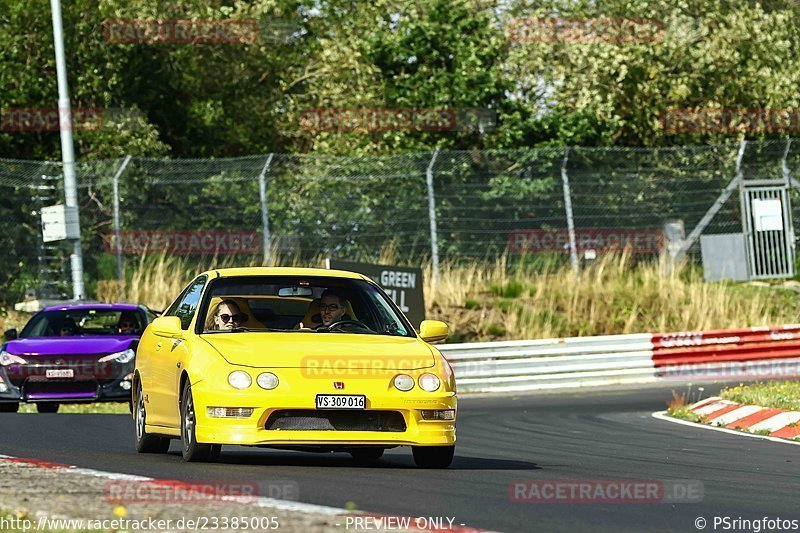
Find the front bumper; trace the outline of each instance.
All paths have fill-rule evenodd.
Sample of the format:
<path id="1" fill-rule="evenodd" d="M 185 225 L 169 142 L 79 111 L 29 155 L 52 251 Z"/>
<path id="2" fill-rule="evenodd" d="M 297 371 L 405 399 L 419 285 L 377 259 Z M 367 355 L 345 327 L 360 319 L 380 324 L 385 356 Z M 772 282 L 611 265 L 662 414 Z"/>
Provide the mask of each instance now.
<path id="1" fill-rule="evenodd" d="M 285 445 L 314 446 L 337 448 L 345 448 L 352 445 L 382 445 L 387 447 L 408 445 L 439 446 L 453 445 L 456 439 L 455 421 L 423 420 L 422 410 L 457 410 L 457 400 L 455 392 L 427 393 L 419 391 L 412 393 L 402 393 L 391 391 L 380 393 L 367 393 L 366 411 L 394 411 L 401 414 L 406 426 L 404 431 L 284 430 L 266 430 L 266 423 L 273 412 L 291 410 L 315 410 L 315 399 L 316 395 L 312 393 L 275 396 L 269 407 L 254 406 L 254 397 L 264 397 L 263 393 L 258 395 L 224 394 L 204 390 L 201 383 L 193 387 L 196 421 L 195 433 L 198 442 L 219 444 L 280 446 Z M 248 418 L 212 418 L 207 416 L 206 407 L 254 407 L 253 414 Z"/>
<path id="2" fill-rule="evenodd" d="M 104 402 L 123 402 L 131 400 L 131 379 L 134 366 L 133 362 L 123 363 L 110 362 L 104 365 L 46 364 L 12 365 L 0 368 L 0 403 L 19 402 L 48 402 L 71 403 Z M 47 378 L 46 373 L 47 369 L 54 370 L 73 369 L 73 378 Z"/>

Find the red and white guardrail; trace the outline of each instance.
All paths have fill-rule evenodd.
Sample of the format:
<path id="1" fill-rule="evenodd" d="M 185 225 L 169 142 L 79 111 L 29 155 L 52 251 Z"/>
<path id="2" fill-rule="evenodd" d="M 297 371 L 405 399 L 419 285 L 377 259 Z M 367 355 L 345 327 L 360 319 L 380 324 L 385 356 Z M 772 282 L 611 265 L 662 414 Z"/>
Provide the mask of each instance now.
<path id="1" fill-rule="evenodd" d="M 795 377 L 800 375 L 800 323 L 773 327 L 757 327 L 726 330 L 623 335 L 441 345 L 437 347 L 454 367 L 460 392 L 496 392 L 653 382 L 666 380 L 687 381 L 728 381 Z"/>

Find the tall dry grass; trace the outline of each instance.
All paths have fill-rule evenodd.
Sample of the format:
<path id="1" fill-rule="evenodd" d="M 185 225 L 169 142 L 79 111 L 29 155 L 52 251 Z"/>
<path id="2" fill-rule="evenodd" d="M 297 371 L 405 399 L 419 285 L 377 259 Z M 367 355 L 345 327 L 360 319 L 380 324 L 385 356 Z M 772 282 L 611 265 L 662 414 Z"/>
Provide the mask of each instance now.
<path id="1" fill-rule="evenodd" d="M 469 263 L 445 262 L 441 265 L 439 283 L 434 287 L 431 263 L 423 262 L 427 316 L 449 323 L 455 341 L 502 339 L 525 339 L 641 332 L 701 330 L 795 322 L 799 308 L 795 292 L 740 284 L 705 283 L 700 272 L 694 267 L 686 266 L 671 269 L 667 263 L 634 263 L 630 255 L 604 255 L 595 263 L 583 269 L 577 280 L 569 265 L 553 262 L 526 266 L 524 261 L 510 265 L 506 257 Z M 234 264 L 230 258 L 212 258 L 204 263 L 177 256 L 146 256 L 129 266 L 128 281 L 122 289 L 122 300 L 141 303 L 162 310 L 198 272 L 208 269 L 261 264 L 260 256 Z M 106 301 L 118 301 L 118 289 L 113 281 L 98 285 L 97 298 Z M 297 257 L 277 257 L 274 263 L 286 266 L 321 266 L 322 257 L 303 262 Z M 383 264 L 399 264 L 396 246 L 387 246 L 378 261 Z"/>
<path id="2" fill-rule="evenodd" d="M 439 286 L 433 289 L 431 276 L 426 276 L 427 290 L 431 296 L 427 316 L 447 321 L 459 340 L 504 339 L 526 339 L 642 332 L 663 332 L 713 329 L 797 322 L 798 300 L 795 291 L 728 283 L 705 283 L 699 269 L 687 265 L 671 268 L 666 261 L 634 264 L 629 254 L 606 255 L 583 270 L 577 280 L 570 266 L 551 264 L 537 270 L 508 266 L 503 257 L 492 263 L 479 263 L 462 266 L 448 263 L 442 267 Z"/>

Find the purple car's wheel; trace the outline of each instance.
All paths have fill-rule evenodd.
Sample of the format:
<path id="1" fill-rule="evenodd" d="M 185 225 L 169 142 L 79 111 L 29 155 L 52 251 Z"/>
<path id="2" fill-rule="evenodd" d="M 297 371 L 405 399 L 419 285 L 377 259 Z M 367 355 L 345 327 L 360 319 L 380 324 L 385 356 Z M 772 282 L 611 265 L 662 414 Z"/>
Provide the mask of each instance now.
<path id="1" fill-rule="evenodd" d="M 37 413 L 57 413 L 59 409 L 60 405 L 58 402 L 36 402 Z"/>
<path id="2" fill-rule="evenodd" d="M 0 413 L 14 413 L 18 412 L 19 408 L 19 402 L 11 402 L 5 403 L 0 403 Z"/>
<path id="3" fill-rule="evenodd" d="M 146 431 L 146 410 L 142 393 L 141 383 L 138 383 L 136 388 L 134 418 L 135 424 L 135 444 L 137 452 L 142 453 L 167 453 L 169 447 L 170 439 L 148 434 Z"/>

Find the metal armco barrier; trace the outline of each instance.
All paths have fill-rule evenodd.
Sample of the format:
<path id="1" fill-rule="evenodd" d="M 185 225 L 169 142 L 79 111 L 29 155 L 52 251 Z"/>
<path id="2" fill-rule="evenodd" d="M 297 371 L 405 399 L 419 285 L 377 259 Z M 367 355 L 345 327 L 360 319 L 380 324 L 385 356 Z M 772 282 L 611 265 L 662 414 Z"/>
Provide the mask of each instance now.
<path id="1" fill-rule="evenodd" d="M 642 334 L 442 345 L 437 347 L 453 366 L 460 392 L 501 392 L 653 382 L 664 380 L 728 380 L 800 376 L 800 324 L 780 326 L 698 332 L 683 332 L 663 334 Z"/>

